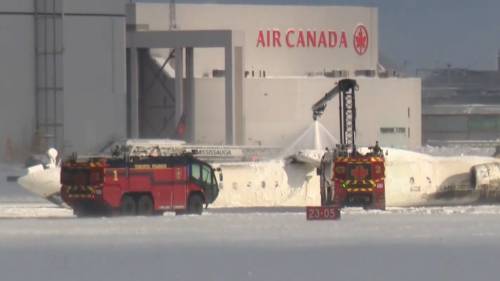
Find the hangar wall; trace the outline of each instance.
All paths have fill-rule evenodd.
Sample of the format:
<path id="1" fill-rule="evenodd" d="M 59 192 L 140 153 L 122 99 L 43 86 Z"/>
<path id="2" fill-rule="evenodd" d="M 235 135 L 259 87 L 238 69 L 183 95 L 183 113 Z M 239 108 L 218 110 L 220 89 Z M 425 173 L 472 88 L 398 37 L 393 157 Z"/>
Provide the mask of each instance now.
<path id="1" fill-rule="evenodd" d="M 92 0 L 85 1 L 71 0 L 63 0 L 63 39 L 64 51 L 62 57 L 64 73 L 62 94 L 64 103 L 63 108 L 64 143 L 59 148 L 69 152 L 75 151 L 85 153 L 94 151 L 114 137 L 123 138 L 126 134 L 126 105 L 125 60 L 125 0 L 110 0 L 106 1 Z M 7 161 L 16 160 L 22 161 L 33 150 L 35 127 L 35 73 L 36 69 L 35 40 L 35 0 L 2 0 L 0 6 L 0 81 L 0 159 Z M 42 6 L 47 1 L 37 0 Z"/>
<path id="2" fill-rule="evenodd" d="M 29 16 L 20 15 L 16 13 L 28 13 L 32 7 L 32 1 L 21 1 L 9 0 L 11 1 L 0 1 L 0 100 L 0 153 L 2 159 L 11 160 L 19 150 L 30 145 L 34 126 L 34 83 L 34 51 L 33 18 Z"/>
<path id="3" fill-rule="evenodd" d="M 220 29 L 245 31 L 245 71 L 266 71 L 266 76 L 303 76 L 308 74 L 334 70 L 376 70 L 378 61 L 378 9 L 373 7 L 355 7 L 326 5 L 322 6 L 276 5 L 196 4 L 175 4 L 175 30 L 199 30 Z M 152 3 L 136 3 L 128 6 L 128 16 L 127 23 L 135 25 L 139 30 L 167 30 L 172 29 L 170 6 L 166 4 Z M 195 49 L 195 76 L 211 77 L 213 69 L 224 69 L 224 55 L 222 49 Z M 354 46 L 354 33 L 358 25 L 363 25 L 367 31 L 367 49 L 361 54 L 356 53 Z M 315 38 L 308 43 L 307 31 L 311 31 Z M 325 37 L 326 45 L 320 42 L 322 32 Z M 300 40 L 300 34 L 303 34 L 303 45 Z"/>
<path id="4" fill-rule="evenodd" d="M 244 109 L 245 143 L 251 145 L 279 146 L 283 147 L 291 144 L 312 122 L 312 115 L 311 106 L 335 85 L 336 79 L 319 78 L 313 79 L 304 78 L 300 79 L 275 78 L 271 79 L 245 79 L 245 87 L 247 93 L 244 98 Z M 359 91 L 356 98 L 357 112 L 357 144 L 362 145 L 373 145 L 377 139 L 384 146 L 412 148 L 420 146 L 421 134 L 421 122 L 420 79 L 399 79 L 395 78 L 379 79 L 357 77 Z M 224 112 L 223 79 L 196 78 L 196 104 L 195 129 L 196 143 L 211 143 L 224 144 Z M 320 121 L 334 137 L 339 138 L 338 127 L 338 99 L 334 99 L 328 105 Z"/>
<path id="5" fill-rule="evenodd" d="M 64 67 L 65 83 L 64 81 L 65 99 L 64 113 L 65 119 L 65 151 L 94 152 L 101 148 L 110 141 L 126 137 L 126 117 L 127 111 L 125 51 L 125 17 L 118 14 L 114 16 L 65 17 L 65 46 Z M 124 6 L 115 12 L 123 13 Z M 90 5 L 88 6 L 99 6 L 100 4 Z M 114 1 L 122 3 L 124 1 Z"/>

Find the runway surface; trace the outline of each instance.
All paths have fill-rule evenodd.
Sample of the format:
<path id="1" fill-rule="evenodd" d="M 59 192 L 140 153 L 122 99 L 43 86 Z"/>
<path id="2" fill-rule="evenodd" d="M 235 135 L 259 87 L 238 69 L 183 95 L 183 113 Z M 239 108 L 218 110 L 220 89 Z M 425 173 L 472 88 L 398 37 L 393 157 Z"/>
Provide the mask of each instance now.
<path id="1" fill-rule="evenodd" d="M 340 221 L 307 222 L 301 209 L 262 210 L 208 210 L 203 216 L 176 216 L 169 214 L 159 217 L 102 218 L 80 219 L 73 217 L 71 211 L 45 203 L 1 203 L 0 208 L 0 280 L 241 280 L 495 280 L 500 274 L 500 206 L 478 206 L 404 209 L 394 208 L 384 212 L 355 209 L 344 210 Z"/>

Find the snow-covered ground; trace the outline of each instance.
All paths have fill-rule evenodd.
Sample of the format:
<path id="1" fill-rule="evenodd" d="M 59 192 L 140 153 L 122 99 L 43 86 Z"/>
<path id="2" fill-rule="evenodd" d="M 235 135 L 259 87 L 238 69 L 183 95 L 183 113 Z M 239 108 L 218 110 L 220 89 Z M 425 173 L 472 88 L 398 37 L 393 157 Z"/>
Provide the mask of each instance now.
<path id="1" fill-rule="evenodd" d="M 340 221 L 306 222 L 304 212 L 297 210 L 274 212 L 226 212 L 219 210 L 210 210 L 202 216 L 175 216 L 170 214 L 158 217 L 76 219 L 69 212 L 46 205 L 38 215 L 28 209 L 40 209 L 40 205 L 23 203 L 0 209 L 0 280 L 230 280 L 419 280 L 496 280 L 500 274 L 500 206 L 478 206 L 431 208 L 394 208 L 384 212 L 379 211 L 367 212 L 360 209 L 346 209 Z"/>
<path id="2" fill-rule="evenodd" d="M 50 218 L 71 217 L 73 213 L 71 209 L 62 208 L 49 202 L 32 202 L 26 203 L 25 201 L 21 203 L 7 202 L 0 203 L 0 219 L 9 219 L 32 218 Z"/>
<path id="3" fill-rule="evenodd" d="M 386 211 L 365 211 L 361 209 L 344 209 L 340 221 L 307 222 L 302 208 L 262 209 L 209 209 L 203 216 L 176 216 L 169 214 L 157 217 L 105 218 L 76 219 L 70 210 L 60 208 L 25 191 L 15 184 L 6 182 L 3 176 L 0 182 L 0 281 L 21 280 L 51 281 L 60 280 L 207 280 L 288 280 L 363 280 L 388 281 L 410 280 L 497 281 L 500 270 L 500 206 L 479 206 L 412 208 L 390 208 Z M 19 171 L 0 167 L 3 175 Z M 446 154 L 439 150 L 436 154 Z"/>

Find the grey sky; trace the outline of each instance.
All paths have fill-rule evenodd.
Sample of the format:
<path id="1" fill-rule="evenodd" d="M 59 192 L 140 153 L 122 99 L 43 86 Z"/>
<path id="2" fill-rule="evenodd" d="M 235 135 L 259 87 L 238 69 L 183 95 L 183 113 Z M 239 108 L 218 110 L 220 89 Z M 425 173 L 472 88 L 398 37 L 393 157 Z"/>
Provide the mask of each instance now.
<path id="1" fill-rule="evenodd" d="M 398 66 L 412 73 L 417 68 L 443 67 L 449 64 L 456 67 L 464 67 L 476 69 L 495 69 L 497 52 L 500 47 L 500 1 L 496 0 L 335 0 L 331 1 L 321 0 L 252 0 L 248 1 L 236 0 L 177 0 L 176 3 L 235 3 L 258 4 L 305 4 L 316 5 L 329 4 L 374 6 L 379 8 L 380 48 L 382 55 L 388 58 Z M 170 2 L 167 0 L 143 0 L 138 2 Z"/>

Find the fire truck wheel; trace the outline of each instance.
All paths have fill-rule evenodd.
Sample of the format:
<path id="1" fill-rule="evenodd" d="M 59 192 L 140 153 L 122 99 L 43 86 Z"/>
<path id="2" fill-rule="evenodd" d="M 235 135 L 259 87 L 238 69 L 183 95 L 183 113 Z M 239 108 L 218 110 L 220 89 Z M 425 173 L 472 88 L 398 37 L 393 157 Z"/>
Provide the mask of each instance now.
<path id="1" fill-rule="evenodd" d="M 73 211 L 74 215 L 80 218 L 89 216 L 88 212 L 85 209 L 81 207 L 77 208 L 74 208 Z"/>
<path id="2" fill-rule="evenodd" d="M 203 201 L 204 201 L 201 195 L 197 194 L 194 194 L 189 197 L 188 208 L 187 212 L 190 214 L 197 214 L 201 215 L 203 211 Z"/>
<path id="3" fill-rule="evenodd" d="M 387 210 L 386 209 L 385 204 L 385 200 L 384 200 L 380 202 L 376 205 L 376 208 L 383 211 Z"/>
<path id="4" fill-rule="evenodd" d="M 141 195 L 139 199 L 137 205 L 137 214 L 140 215 L 148 216 L 153 214 L 154 208 L 153 201 L 150 195 Z"/>
<path id="5" fill-rule="evenodd" d="M 137 206 L 136 202 L 132 196 L 128 195 L 124 195 L 122 199 L 121 204 L 120 211 L 121 215 L 126 216 L 133 216 L 137 214 Z"/>

